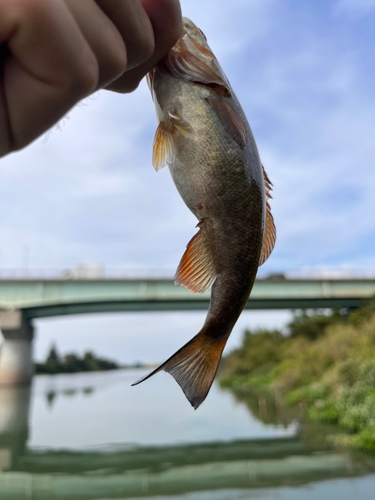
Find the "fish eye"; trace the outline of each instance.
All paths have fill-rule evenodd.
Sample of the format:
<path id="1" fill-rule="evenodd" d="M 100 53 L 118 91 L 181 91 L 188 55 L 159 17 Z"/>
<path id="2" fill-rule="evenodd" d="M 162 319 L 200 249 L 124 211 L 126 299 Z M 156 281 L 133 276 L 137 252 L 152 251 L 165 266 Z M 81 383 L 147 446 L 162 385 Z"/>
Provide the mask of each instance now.
<path id="1" fill-rule="evenodd" d="M 205 35 L 201 29 L 199 27 L 198 29 L 199 31 L 205 40 L 207 41 L 207 39 Z"/>

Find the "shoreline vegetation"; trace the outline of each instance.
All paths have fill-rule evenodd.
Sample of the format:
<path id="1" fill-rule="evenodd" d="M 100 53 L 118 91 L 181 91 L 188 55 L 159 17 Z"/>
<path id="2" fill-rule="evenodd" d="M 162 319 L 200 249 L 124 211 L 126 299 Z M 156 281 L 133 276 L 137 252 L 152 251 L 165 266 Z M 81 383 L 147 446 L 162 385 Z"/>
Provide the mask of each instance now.
<path id="1" fill-rule="evenodd" d="M 146 368 L 147 366 L 139 362 L 127 365 L 121 365 L 114 361 L 99 357 L 91 351 L 87 351 L 81 356 L 74 353 L 69 353 L 63 356 L 60 356 L 55 345 L 53 345 L 45 361 L 41 363 L 35 363 L 35 375 L 46 374 L 52 374 L 75 373 L 99 371 L 105 371 L 123 369 L 131 369 Z"/>
<path id="2" fill-rule="evenodd" d="M 241 346 L 227 355 L 223 360 L 220 370 L 220 384 L 222 388 L 230 389 L 241 400 L 254 396 L 261 401 L 263 397 L 277 397 L 286 407 L 300 411 L 309 421 L 335 425 L 337 432 L 331 438 L 334 444 L 375 450 L 375 297 L 362 307 L 353 311 L 343 310 L 339 311 L 297 312 L 287 327 L 287 334 L 277 330 L 245 330 Z"/>

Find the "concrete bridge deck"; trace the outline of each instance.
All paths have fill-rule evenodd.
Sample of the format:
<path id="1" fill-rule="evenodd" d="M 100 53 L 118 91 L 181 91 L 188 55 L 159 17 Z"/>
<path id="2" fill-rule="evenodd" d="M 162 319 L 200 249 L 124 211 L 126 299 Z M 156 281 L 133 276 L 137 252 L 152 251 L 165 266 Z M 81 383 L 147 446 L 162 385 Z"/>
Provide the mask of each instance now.
<path id="1" fill-rule="evenodd" d="M 0 310 L 22 309 L 28 319 L 74 314 L 137 311 L 170 311 L 207 310 L 210 298 L 210 292 L 200 295 L 196 295 L 179 286 L 175 286 L 172 279 L 142 279 L 0 279 Z M 286 279 L 282 277 L 256 280 L 251 296 L 245 309 L 288 309 L 311 308 L 358 307 L 362 301 L 375 294 L 375 278 L 367 279 L 352 278 L 342 279 Z"/>

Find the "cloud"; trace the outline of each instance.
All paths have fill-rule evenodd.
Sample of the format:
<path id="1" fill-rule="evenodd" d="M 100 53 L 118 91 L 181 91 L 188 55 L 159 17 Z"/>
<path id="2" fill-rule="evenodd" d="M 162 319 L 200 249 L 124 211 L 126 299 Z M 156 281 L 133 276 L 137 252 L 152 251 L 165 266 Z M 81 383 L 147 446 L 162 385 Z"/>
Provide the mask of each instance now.
<path id="1" fill-rule="evenodd" d="M 374 231 L 372 188 L 375 174 L 370 165 L 375 153 L 371 131 L 375 127 L 374 96 L 369 83 L 372 79 L 365 65 L 371 59 L 372 49 L 354 38 L 347 51 L 348 32 L 344 34 L 333 24 L 323 27 L 320 12 L 302 10 L 291 1 L 289 9 L 274 0 L 247 2 L 238 0 L 224 4 L 208 1 L 204 10 L 196 0 L 183 4 L 184 12 L 203 28 L 218 58 L 228 67 L 232 83 L 249 118 L 267 171 L 274 183 L 274 198 L 272 205 L 278 229 L 277 249 L 261 271 L 327 263 L 340 265 L 341 259 L 353 261 L 355 251 L 361 261 L 369 251 L 370 236 Z M 146 87 L 143 83 L 134 95 L 126 96 L 101 92 L 74 109 L 57 129 L 28 148 L 3 160 L 0 169 L 0 266 L 20 266 L 25 245 L 30 246 L 30 264 L 34 266 L 70 267 L 78 262 L 97 261 L 110 267 L 167 268 L 172 272 L 194 232 L 195 220 L 181 200 L 166 168 L 156 175 L 151 165 L 151 146 L 156 124 L 152 103 Z"/>
<path id="2" fill-rule="evenodd" d="M 365 14 L 375 2 L 309 2 L 269 0 L 197 1 L 183 0 L 183 10 L 205 33 L 211 46 L 228 75 L 249 119 L 267 172 L 274 184 L 272 207 L 278 230 L 277 247 L 260 272 L 297 270 L 301 268 L 354 267 L 375 267 L 374 171 L 375 145 L 373 138 L 375 126 L 374 55 L 375 33 L 367 27 Z M 25 246 L 29 247 L 29 262 L 32 267 L 70 267 L 81 262 L 101 263 L 108 267 L 166 270 L 171 275 L 195 230 L 196 221 L 179 196 L 166 168 L 156 174 L 151 164 L 151 146 L 157 122 L 147 86 L 143 83 L 132 95 L 119 95 L 103 91 L 71 111 L 60 127 L 21 152 L 9 156 L 0 162 L 0 267 L 20 267 L 25 259 Z M 98 325 L 96 338 L 91 323 L 81 343 L 100 342 L 105 328 Z M 116 331 L 152 331 L 140 319 L 126 326 L 116 326 Z M 160 333 L 159 354 L 172 352 L 169 340 Z M 342 18 L 331 13 L 354 13 L 356 8 L 357 23 L 343 23 Z M 200 320 L 189 328 L 187 339 L 202 325 Z M 253 316 L 244 316 L 249 323 Z"/>
<path id="3" fill-rule="evenodd" d="M 272 205 L 278 231 L 277 245 L 265 269 L 297 269 L 307 262 L 315 266 L 323 264 L 339 265 L 343 259 L 353 261 L 354 254 L 358 255 L 358 265 L 371 250 L 371 234 L 375 234 L 375 221 L 370 215 L 374 211 L 373 192 L 375 174 L 371 166 L 375 153 L 375 145 L 372 137 L 375 126 L 374 92 L 369 83 L 374 76 L 368 61 L 374 61 L 371 46 L 360 45 L 351 32 L 342 32 L 333 25 L 324 27 L 311 12 L 303 12 L 302 21 L 299 13 L 284 11 L 277 30 L 271 43 L 259 58 L 251 47 L 245 48 L 238 58 L 247 58 L 255 62 L 245 68 L 237 92 L 250 120 L 266 170 L 274 184 L 274 198 Z"/>
<path id="4" fill-rule="evenodd" d="M 274 253 L 262 268 L 262 272 L 295 268 L 306 265 L 338 265 L 342 262 L 369 259 L 375 227 L 372 196 L 375 174 L 371 166 L 375 151 L 372 135 L 375 125 L 374 92 L 370 85 L 373 75 L 369 69 L 373 47 L 358 40 L 351 31 L 343 32 L 328 16 L 322 24 L 322 13 L 290 2 L 289 9 L 275 0 L 247 2 L 238 0 L 227 4 L 208 1 L 204 10 L 199 1 L 183 2 L 183 11 L 202 27 L 220 61 L 227 65 L 232 83 L 243 105 L 252 127 L 267 171 L 274 184 L 273 212 L 277 223 L 278 239 Z M 195 220 L 180 198 L 166 168 L 156 174 L 151 165 L 151 146 L 156 124 L 153 108 L 147 87 L 143 83 L 133 95 L 123 96 L 103 91 L 74 109 L 60 127 L 28 148 L 3 160 L 0 169 L 0 266 L 20 266 L 26 244 L 30 249 L 30 266 L 70 267 L 79 262 L 99 262 L 109 267 L 125 267 L 167 269 L 172 273 L 195 230 Z"/>

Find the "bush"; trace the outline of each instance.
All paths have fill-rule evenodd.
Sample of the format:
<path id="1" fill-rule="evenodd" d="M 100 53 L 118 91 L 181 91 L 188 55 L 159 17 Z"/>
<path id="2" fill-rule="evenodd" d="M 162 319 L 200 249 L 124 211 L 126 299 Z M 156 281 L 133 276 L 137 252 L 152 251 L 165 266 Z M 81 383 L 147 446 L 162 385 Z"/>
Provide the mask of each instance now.
<path id="1" fill-rule="evenodd" d="M 287 339 L 278 331 L 257 330 L 253 332 L 246 330 L 243 335 L 242 346 L 234 351 L 225 358 L 224 358 L 221 369 L 223 374 L 242 377 L 240 376 L 252 374 L 257 370 L 263 370 L 263 373 L 268 372 L 278 363 L 281 361 L 281 348 Z"/>
<path id="2" fill-rule="evenodd" d="M 361 308 L 346 315 L 336 311 L 332 315 L 299 313 L 295 315 L 288 327 L 291 336 L 287 338 L 276 331 L 245 332 L 241 347 L 224 359 L 227 378 L 222 381 L 222 385 L 253 390 L 258 393 L 265 388 L 269 393 L 274 389 L 280 390 L 289 405 L 305 407 L 310 420 L 337 423 L 353 434 L 342 438 L 346 444 L 375 449 L 375 301 L 374 299 Z"/>

